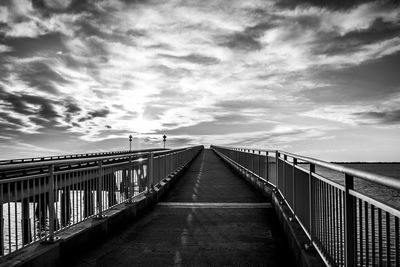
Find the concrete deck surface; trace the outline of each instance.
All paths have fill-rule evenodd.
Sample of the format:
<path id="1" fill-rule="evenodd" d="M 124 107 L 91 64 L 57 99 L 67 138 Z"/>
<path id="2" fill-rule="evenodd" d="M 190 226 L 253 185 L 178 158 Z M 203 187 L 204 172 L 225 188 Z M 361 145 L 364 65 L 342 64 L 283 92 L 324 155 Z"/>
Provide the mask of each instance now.
<path id="1" fill-rule="evenodd" d="M 220 159 L 210 150 L 205 149 L 197 158 L 161 203 L 131 225 L 102 244 L 98 245 L 95 249 L 85 252 L 83 257 L 72 259 L 67 266 L 245 266 L 295 266 L 292 261 L 292 256 L 280 229 L 273 209 L 263 196 L 253 189 L 248 183 L 238 176 Z"/>

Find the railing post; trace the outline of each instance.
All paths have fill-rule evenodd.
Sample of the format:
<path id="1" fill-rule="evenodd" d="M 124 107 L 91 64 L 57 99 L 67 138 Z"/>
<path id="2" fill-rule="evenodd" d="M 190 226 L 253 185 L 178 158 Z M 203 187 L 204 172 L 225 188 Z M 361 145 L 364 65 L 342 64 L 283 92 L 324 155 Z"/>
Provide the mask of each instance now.
<path id="1" fill-rule="evenodd" d="M 276 160 L 276 186 L 275 184 L 276 188 L 280 189 L 279 188 L 279 169 L 278 164 L 279 156 L 280 156 L 278 151 L 277 150 L 275 154 Z"/>
<path id="2" fill-rule="evenodd" d="M 292 192 L 293 208 L 294 214 L 296 214 L 296 182 L 295 173 L 297 162 L 297 158 L 293 158 L 293 168 L 292 179 L 293 177 L 292 184 Z"/>
<path id="3" fill-rule="evenodd" d="M 104 171 L 102 167 L 102 161 L 99 161 L 98 164 L 98 174 L 97 193 L 97 198 L 98 218 L 103 218 L 103 210 L 102 203 L 103 205 L 102 197 L 103 181 L 103 177 Z"/>
<path id="4" fill-rule="evenodd" d="M 148 156 L 148 169 L 147 186 L 147 190 L 150 191 L 153 186 L 153 175 L 154 159 L 154 155 L 151 151 Z"/>
<path id="5" fill-rule="evenodd" d="M 288 155 L 284 154 L 283 161 L 282 160 L 283 166 L 282 183 L 282 187 L 281 192 L 282 192 L 285 199 L 287 200 L 286 191 L 286 166 L 287 156 Z"/>
<path id="6" fill-rule="evenodd" d="M 49 204 L 48 202 L 49 210 L 49 236 L 48 241 L 50 242 L 54 242 L 55 221 L 54 201 L 54 165 L 50 165 L 49 168 L 49 182 L 48 186 L 49 198 Z"/>
<path id="7" fill-rule="evenodd" d="M 32 241 L 31 230 L 31 224 L 29 210 L 29 195 L 27 198 L 23 198 L 21 201 L 22 215 L 22 237 L 23 243 L 24 245 L 29 243 Z M 1 206 L 0 209 L 2 210 Z"/>
<path id="8" fill-rule="evenodd" d="M 268 151 L 266 152 L 265 163 L 265 178 L 268 182 L 269 180 L 269 164 L 268 155 Z"/>
<path id="9" fill-rule="evenodd" d="M 356 234 L 354 230 L 356 225 L 355 218 L 355 211 L 356 213 L 355 206 L 354 197 L 350 195 L 350 190 L 354 189 L 354 177 L 345 173 L 345 198 L 344 202 L 345 206 L 345 265 L 348 267 L 355 266 L 355 236 Z"/>
<path id="10" fill-rule="evenodd" d="M 129 167 L 128 172 L 129 190 L 129 202 L 132 202 L 134 195 L 134 178 L 132 174 L 133 167 L 132 160 L 132 156 L 129 156 Z"/>
<path id="11" fill-rule="evenodd" d="M 251 159 L 252 162 L 251 166 L 252 170 L 251 168 L 252 173 L 255 173 L 255 166 L 254 162 L 255 164 L 255 159 L 256 155 L 255 154 L 255 150 L 252 150 L 252 154 Z"/>
<path id="12" fill-rule="evenodd" d="M 309 171 L 309 225 L 310 229 L 311 243 L 313 242 L 314 234 L 314 209 L 313 205 L 314 201 L 313 187 L 312 183 L 313 177 L 312 175 L 315 171 L 315 166 L 314 164 L 310 164 Z"/>
<path id="13" fill-rule="evenodd" d="M 261 178 L 262 177 L 261 172 L 262 174 L 261 168 L 262 170 L 261 157 L 261 152 L 259 149 L 258 154 L 258 174 Z"/>

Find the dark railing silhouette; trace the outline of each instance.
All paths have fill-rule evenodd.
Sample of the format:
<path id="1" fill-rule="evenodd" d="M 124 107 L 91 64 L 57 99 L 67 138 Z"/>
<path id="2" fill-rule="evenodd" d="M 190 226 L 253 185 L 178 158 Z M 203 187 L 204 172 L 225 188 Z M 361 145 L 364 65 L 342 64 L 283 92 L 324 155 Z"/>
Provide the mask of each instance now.
<path id="1" fill-rule="evenodd" d="M 170 175 L 185 166 L 203 147 L 198 146 L 171 150 L 155 149 L 144 151 L 120 152 L 100 154 L 86 154 L 79 156 L 52 158 L 0 164 L 0 174 L 4 177 L 0 181 L 0 254 L 5 255 L 12 253 L 30 244 L 41 241 L 54 242 L 57 233 L 90 218 L 103 218 L 103 212 L 119 204 L 133 202 L 144 194 L 151 191 Z"/>
<path id="2" fill-rule="evenodd" d="M 384 186 L 395 192 L 400 192 L 400 180 L 393 178 L 366 172 L 311 158 L 280 151 L 210 146 L 213 150 L 227 161 L 232 166 L 264 186 L 272 187 L 275 193 L 281 195 L 293 215 L 293 220 L 299 223 L 309 238 L 310 242 L 307 247 L 314 246 L 322 257 L 327 265 L 340 266 L 400 266 L 400 245 L 399 223 L 400 213 L 399 208 L 385 203 L 355 188 L 354 180 Z M 321 173 L 330 173 L 335 176 L 339 176 L 343 179 L 331 180 Z"/>

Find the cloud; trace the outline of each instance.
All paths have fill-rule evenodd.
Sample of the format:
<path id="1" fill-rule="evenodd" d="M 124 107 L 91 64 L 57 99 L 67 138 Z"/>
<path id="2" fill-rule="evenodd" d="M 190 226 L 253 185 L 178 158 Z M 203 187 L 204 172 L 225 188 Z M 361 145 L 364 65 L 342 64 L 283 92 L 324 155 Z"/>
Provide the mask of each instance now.
<path id="1" fill-rule="evenodd" d="M 62 75 L 58 73 L 52 68 L 47 64 L 43 62 L 34 62 L 25 64 L 14 70 L 18 73 L 19 78 L 32 87 L 40 91 L 45 91 L 43 92 L 49 93 L 56 94 L 58 90 L 57 91 L 56 85 L 61 85 L 70 83 Z"/>
<path id="2" fill-rule="evenodd" d="M 55 129 L 62 126 L 60 122 L 61 116 L 57 109 L 58 102 L 41 96 L 22 93 L 23 94 L 10 92 L 0 88 L 0 96 L 3 101 L 0 104 L 0 110 L 2 110 L 2 119 L 3 123 L 7 124 L 8 133 L 12 136 L 16 137 L 21 135 L 21 133 L 36 133 L 41 131 L 44 129 Z"/>
<path id="3" fill-rule="evenodd" d="M 353 113 L 353 116 L 354 115 L 364 120 L 367 120 L 367 123 L 378 123 L 387 125 L 388 124 L 400 124 L 400 109 L 393 109 L 395 110 L 377 111 L 370 111 Z"/>
<path id="4" fill-rule="evenodd" d="M 166 76 L 166 77 L 173 78 L 181 78 L 189 76 L 191 73 L 190 69 L 178 67 L 177 68 L 169 67 L 165 65 L 161 64 L 158 65 L 155 65 L 150 67 L 150 69 L 155 71 L 156 72 Z M 204 63 L 200 63 L 198 64 L 202 64 Z"/>
<path id="5" fill-rule="evenodd" d="M 400 36 L 400 27 L 397 23 L 385 21 L 381 17 L 375 19 L 371 25 L 367 28 L 359 30 L 350 31 L 342 35 L 342 34 L 335 32 L 321 33 L 319 37 L 314 44 L 314 50 L 315 52 L 327 55 L 346 54 L 351 54 L 360 50 L 364 46 L 372 43 L 385 41 Z"/>
<path id="6" fill-rule="evenodd" d="M 232 110 L 238 111 L 248 109 L 254 110 L 259 109 L 269 109 L 269 107 L 270 101 L 261 99 L 257 99 L 251 98 L 252 99 L 224 100 L 217 103 L 216 102 L 216 106 L 223 108 L 223 109 Z"/>
<path id="7" fill-rule="evenodd" d="M 15 38 L 6 38 L 3 40 L 4 44 L 11 48 L 7 51 L 6 55 L 20 58 L 31 57 L 39 55 L 48 55 L 55 56 L 58 51 L 65 51 L 67 50 L 63 41 L 63 36 L 59 33 L 50 33 L 34 38 L 25 37 Z"/>
<path id="8" fill-rule="evenodd" d="M 231 34 L 223 36 L 217 38 L 217 41 L 219 45 L 233 49 L 246 51 L 259 50 L 262 48 L 262 44 L 255 38 L 253 37 L 249 34 L 241 32 L 236 32 Z"/>
<path id="9" fill-rule="evenodd" d="M 16 113 L 27 115 L 39 115 L 46 119 L 51 120 L 59 116 L 57 112 L 53 109 L 53 101 L 43 97 L 33 95 L 23 94 L 15 94 L 8 92 L 4 90 L 0 90 L 0 94 L 2 98 L 5 102 L 2 106 Z"/>
<path id="10" fill-rule="evenodd" d="M 25 124 L 22 120 L 18 118 L 13 116 L 10 114 L 6 112 L 0 112 L 0 116 L 2 120 L 2 123 L 8 126 L 2 127 L 4 128 L 2 129 L 11 127 L 11 125 L 16 128 L 20 127 L 21 126 L 25 126 Z"/>
<path id="11" fill-rule="evenodd" d="M 44 2 L 47 6 L 57 10 L 63 10 L 67 8 L 68 8 L 72 1 L 73 0 L 45 0 Z"/>
<path id="12" fill-rule="evenodd" d="M 292 0 L 278 0 L 276 1 L 275 1 L 277 6 L 284 9 L 288 8 L 292 9 L 302 7 L 306 7 L 313 6 L 322 8 L 326 8 L 331 10 L 335 10 L 344 11 L 354 8 L 364 3 L 375 2 L 375 0 L 349 0 L 329 1 L 307 0 L 296 1 Z"/>
<path id="13" fill-rule="evenodd" d="M 77 121 L 82 122 L 96 118 L 103 118 L 108 117 L 106 116 L 110 114 L 110 110 L 106 108 L 105 108 L 97 110 L 89 111 L 86 116 L 79 119 L 79 120 Z"/>
<path id="14" fill-rule="evenodd" d="M 40 27 L 36 22 L 32 21 L 25 21 L 27 22 L 22 22 L 14 24 L 13 25 L 10 30 L 6 32 L 6 37 L 30 37 L 30 38 L 39 36 L 40 35 L 45 33 L 46 32 L 42 29 Z"/>
<path id="15" fill-rule="evenodd" d="M 0 53 L 7 52 L 13 51 L 11 50 L 13 49 L 8 46 L 1 44 L 0 45 Z"/>
<path id="16" fill-rule="evenodd" d="M 99 109 L 101 110 L 97 110 L 89 112 L 88 115 L 93 118 L 98 117 L 105 117 L 111 112 L 107 109 Z"/>
<path id="17" fill-rule="evenodd" d="M 345 103 L 364 102 L 366 101 L 373 102 L 385 99 L 398 92 L 400 87 L 400 77 L 397 72 L 400 67 L 400 52 L 392 55 L 373 60 L 367 61 L 355 66 L 346 67 L 335 69 L 321 70 L 317 70 L 314 75 L 315 79 L 325 85 L 321 86 L 315 86 L 311 89 L 306 89 L 301 92 L 302 96 L 306 97 L 315 102 L 330 103 Z"/>
<path id="18" fill-rule="evenodd" d="M 166 58 L 173 59 L 177 61 L 182 61 L 196 64 L 205 65 L 212 65 L 217 64 L 221 61 L 217 58 L 208 56 L 194 53 L 192 53 L 187 55 L 181 56 L 172 55 L 166 54 L 159 54 L 159 56 Z"/>
<path id="19" fill-rule="evenodd" d="M 79 112 L 83 110 L 75 103 L 74 104 L 73 100 L 68 100 L 66 105 L 65 108 L 66 108 L 65 113 L 65 120 L 67 123 L 71 123 L 73 116 L 74 116 L 79 113 Z M 79 125 L 75 123 L 74 127 Z"/>

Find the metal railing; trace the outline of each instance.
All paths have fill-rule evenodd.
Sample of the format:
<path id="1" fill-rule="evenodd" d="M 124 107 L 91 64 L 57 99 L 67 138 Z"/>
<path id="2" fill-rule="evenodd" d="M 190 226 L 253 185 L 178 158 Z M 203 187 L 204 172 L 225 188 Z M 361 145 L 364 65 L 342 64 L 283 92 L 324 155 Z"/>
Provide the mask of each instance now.
<path id="1" fill-rule="evenodd" d="M 308 236 L 310 241 L 307 247 L 311 245 L 318 251 L 327 265 L 334 266 L 400 266 L 400 245 L 399 223 L 400 213 L 399 208 L 377 199 L 377 195 L 366 194 L 362 187 L 385 186 L 391 193 L 395 199 L 400 190 L 400 180 L 390 177 L 370 173 L 311 158 L 280 151 L 262 150 L 211 146 L 212 149 L 240 171 L 257 178 L 259 182 L 273 187 L 276 194 L 280 194 L 293 214 L 295 221 L 299 223 Z M 332 179 L 327 176 L 336 177 Z"/>
<path id="2" fill-rule="evenodd" d="M 165 150 L 167 149 L 159 148 L 151 149 L 145 149 L 126 151 L 117 151 L 97 152 L 89 153 L 73 154 L 63 155 L 49 156 L 32 158 L 28 158 L 10 159 L 0 160 L 0 165 L 16 164 L 23 163 L 32 162 L 53 161 L 53 160 L 72 159 L 81 158 L 100 157 L 118 155 L 137 153 L 161 151 Z"/>
<path id="3" fill-rule="evenodd" d="M 48 161 L 6 164 L 0 166 L 0 172 L 6 172 L 22 168 L 41 171 L 0 180 L 0 255 L 8 255 L 30 244 L 41 241 L 51 242 L 55 240 L 57 233 L 90 218 L 102 218 L 104 212 L 119 204 L 134 202 L 138 196 L 153 190 L 167 177 L 183 167 L 194 158 L 203 147 L 197 146 L 188 148 L 151 152 L 145 152 L 106 156 L 99 156 L 94 158 L 60 159 L 56 161 Z"/>

